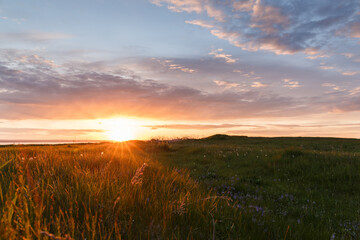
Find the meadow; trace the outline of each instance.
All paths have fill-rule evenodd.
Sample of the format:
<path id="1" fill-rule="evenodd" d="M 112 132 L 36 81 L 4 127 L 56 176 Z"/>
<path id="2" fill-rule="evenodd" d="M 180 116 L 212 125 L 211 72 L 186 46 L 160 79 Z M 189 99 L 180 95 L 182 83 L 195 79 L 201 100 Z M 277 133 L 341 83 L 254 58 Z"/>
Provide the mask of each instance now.
<path id="1" fill-rule="evenodd" d="M 325 138 L 254 138 L 237 136 L 216 135 L 205 139 L 184 139 L 168 141 L 134 141 L 114 143 L 34 146 L 0 146 L 0 239 L 360 239 L 360 140 Z"/>

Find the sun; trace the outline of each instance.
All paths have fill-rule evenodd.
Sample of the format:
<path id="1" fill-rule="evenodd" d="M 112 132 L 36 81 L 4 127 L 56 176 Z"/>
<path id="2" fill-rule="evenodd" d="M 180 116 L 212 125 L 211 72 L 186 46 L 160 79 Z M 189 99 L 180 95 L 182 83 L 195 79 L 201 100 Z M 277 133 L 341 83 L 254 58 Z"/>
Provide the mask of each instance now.
<path id="1" fill-rule="evenodd" d="M 119 128 L 121 129 L 117 129 L 111 130 L 108 132 L 109 139 L 115 141 L 124 141 L 133 140 L 134 138 L 134 133 L 130 130 L 132 129 Z"/>
<path id="2" fill-rule="evenodd" d="M 127 119 L 115 119 L 110 121 L 109 126 L 107 131 L 107 135 L 109 140 L 118 141 L 124 141 L 133 140 L 135 137 L 135 129 L 132 123 Z"/>

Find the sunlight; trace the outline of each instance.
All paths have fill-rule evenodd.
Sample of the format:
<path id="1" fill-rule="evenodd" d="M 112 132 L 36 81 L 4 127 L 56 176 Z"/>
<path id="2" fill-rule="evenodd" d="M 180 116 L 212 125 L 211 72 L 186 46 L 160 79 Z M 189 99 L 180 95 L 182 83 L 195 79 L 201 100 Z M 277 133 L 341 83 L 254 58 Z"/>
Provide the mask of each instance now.
<path id="1" fill-rule="evenodd" d="M 118 129 L 110 130 L 108 133 L 108 135 L 110 140 L 119 141 L 126 141 L 134 139 L 134 134 L 131 129 L 125 128 L 120 128 Z"/>
<path id="2" fill-rule="evenodd" d="M 130 119 L 110 119 L 112 120 L 108 120 L 106 125 L 109 125 L 105 128 L 109 129 L 107 131 L 107 135 L 109 140 L 118 141 L 124 141 L 133 140 L 135 137 L 135 129 L 134 125 L 131 121 Z"/>

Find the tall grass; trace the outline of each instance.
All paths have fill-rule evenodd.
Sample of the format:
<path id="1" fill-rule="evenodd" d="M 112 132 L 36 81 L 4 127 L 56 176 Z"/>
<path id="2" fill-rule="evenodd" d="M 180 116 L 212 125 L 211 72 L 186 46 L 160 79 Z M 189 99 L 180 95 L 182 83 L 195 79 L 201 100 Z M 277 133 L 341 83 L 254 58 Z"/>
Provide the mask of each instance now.
<path id="1" fill-rule="evenodd" d="M 172 169 L 164 166 L 154 159 L 154 146 L 140 146 L 140 143 L 125 143 L 121 144 L 112 144 L 29 147 L 24 146 L 0 148 L 0 239 L 49 239 L 57 237 L 62 239 L 186 239 L 236 238 L 238 229 L 236 225 L 240 220 L 241 216 L 238 211 L 226 197 L 216 197 L 214 192 L 205 193 L 194 180 L 189 177 L 189 173 L 185 170 Z M 143 171 L 141 184 L 135 184 L 131 182 L 136 172 L 145 162 L 148 166 Z"/>
<path id="2" fill-rule="evenodd" d="M 218 135 L 206 139 L 196 140 L 160 141 L 74 145 L 50 146 L 16 146 L 0 147 L 0 239 L 283 239 L 360 239 L 360 140 L 350 139 L 303 138 L 253 138 Z"/>

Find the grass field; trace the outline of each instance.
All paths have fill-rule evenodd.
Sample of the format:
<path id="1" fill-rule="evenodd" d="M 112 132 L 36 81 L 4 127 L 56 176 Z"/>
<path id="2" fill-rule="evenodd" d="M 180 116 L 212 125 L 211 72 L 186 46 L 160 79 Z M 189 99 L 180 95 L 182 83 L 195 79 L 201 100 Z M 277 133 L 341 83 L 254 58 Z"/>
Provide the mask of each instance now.
<path id="1" fill-rule="evenodd" d="M 0 239 L 183 239 L 360 239 L 360 140 L 316 138 L 253 138 L 216 135 L 208 138 L 196 140 L 159 141 L 73 145 L 41 146 L 10 146 L 0 147 Z"/>

